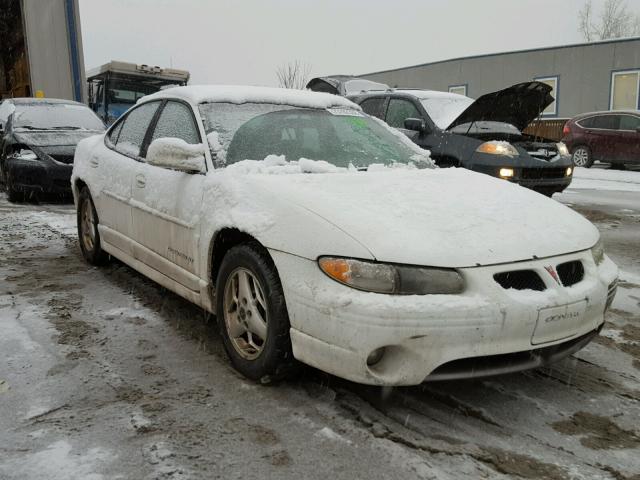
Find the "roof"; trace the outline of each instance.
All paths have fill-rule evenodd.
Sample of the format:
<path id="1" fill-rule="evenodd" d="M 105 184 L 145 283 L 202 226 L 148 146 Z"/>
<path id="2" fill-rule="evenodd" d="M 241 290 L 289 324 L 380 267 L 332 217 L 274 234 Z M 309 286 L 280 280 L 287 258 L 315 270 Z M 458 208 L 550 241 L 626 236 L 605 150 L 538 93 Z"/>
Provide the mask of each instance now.
<path id="1" fill-rule="evenodd" d="M 340 107 L 360 110 L 360 107 L 346 98 L 331 94 L 292 89 L 265 87 L 245 86 L 207 85 L 189 86 L 168 88 L 142 98 L 139 102 L 144 102 L 157 99 L 176 98 L 184 100 L 194 105 L 202 103 L 231 103 L 235 104 L 254 103 L 265 103 L 285 105 L 300 107 L 324 109 L 334 107 Z"/>
<path id="2" fill-rule="evenodd" d="M 387 93 L 400 93 L 413 96 L 420 99 L 435 98 L 470 98 L 463 95 L 448 92 L 432 90 L 412 89 L 392 89 Z"/>
<path id="3" fill-rule="evenodd" d="M 4 100 L 17 105 L 42 104 L 65 104 L 86 106 L 85 104 L 71 100 L 51 98 L 22 97 L 16 97 L 14 98 L 9 98 Z"/>
<path id="4" fill-rule="evenodd" d="M 599 111 L 587 112 L 576 115 L 572 118 L 581 118 L 595 115 L 614 114 L 621 114 L 640 115 L 640 110 L 605 110 L 603 111 Z"/>
<path id="5" fill-rule="evenodd" d="M 458 57 L 419 64 L 360 74 L 359 76 L 366 77 L 371 75 L 405 70 L 408 69 L 435 65 L 444 63 L 497 56 L 534 52 L 564 49 L 569 48 L 596 46 L 615 43 L 640 42 L 640 37 L 627 37 L 625 38 L 613 39 L 556 46 L 555 46 L 509 51 L 475 55 L 463 57 Z"/>
<path id="6" fill-rule="evenodd" d="M 162 68 L 158 66 L 151 66 L 144 64 L 137 64 L 112 60 L 112 61 L 92 69 L 87 72 L 87 79 L 109 72 L 117 74 L 135 76 L 142 76 L 147 77 L 152 76 L 163 80 L 179 82 L 187 82 L 190 77 L 189 71 L 169 68 Z"/>

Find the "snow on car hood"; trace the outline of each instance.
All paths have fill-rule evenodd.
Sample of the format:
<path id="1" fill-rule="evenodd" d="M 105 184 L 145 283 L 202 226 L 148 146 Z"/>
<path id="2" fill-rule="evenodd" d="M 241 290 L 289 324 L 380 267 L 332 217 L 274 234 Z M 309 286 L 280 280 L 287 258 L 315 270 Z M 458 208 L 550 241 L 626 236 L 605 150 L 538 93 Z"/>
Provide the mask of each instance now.
<path id="1" fill-rule="evenodd" d="M 15 139 L 19 142 L 29 146 L 43 147 L 52 146 L 74 146 L 83 139 L 95 135 L 100 134 L 103 132 L 92 130 L 57 130 L 53 131 L 24 131 L 14 132 Z"/>
<path id="2" fill-rule="evenodd" d="M 549 105 L 555 100 L 550 93 L 552 89 L 549 85 L 534 81 L 517 84 L 502 90 L 486 94 L 478 98 L 455 119 L 446 129 L 451 129 L 459 125 L 482 121 L 500 122 L 513 125 L 522 131 Z"/>
<path id="3" fill-rule="evenodd" d="M 276 197 L 283 202 L 311 211 L 359 242 L 379 261 L 441 267 L 465 267 L 521 261 L 558 255 L 592 248 L 600 234 L 591 223 L 567 207 L 532 191 L 489 176 L 462 169 L 396 170 L 388 169 L 383 171 L 279 175 L 250 173 L 243 179 L 246 189 L 265 194 L 263 205 L 268 205 L 269 199 Z M 341 255 L 341 251 L 325 251 L 318 254 Z M 316 235 L 322 236 L 328 232 L 318 231 Z M 282 223 L 279 228 L 293 228 Z"/>

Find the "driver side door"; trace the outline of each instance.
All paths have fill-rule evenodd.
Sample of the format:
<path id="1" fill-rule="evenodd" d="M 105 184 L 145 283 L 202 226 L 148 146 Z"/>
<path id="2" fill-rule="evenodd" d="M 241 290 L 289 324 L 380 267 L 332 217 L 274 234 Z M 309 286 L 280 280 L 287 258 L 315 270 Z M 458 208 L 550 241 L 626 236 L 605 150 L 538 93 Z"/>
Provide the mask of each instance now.
<path id="1" fill-rule="evenodd" d="M 136 245 L 135 257 L 140 261 L 193 291 L 198 292 L 200 288 L 199 274 L 202 268 L 198 251 L 200 232 L 200 221 L 205 173 L 189 173 L 149 164 L 146 160 L 148 146 L 155 140 L 162 138 L 175 138 L 183 140 L 190 145 L 202 143 L 201 131 L 191 106 L 178 100 L 169 100 L 164 103 L 155 123 L 151 127 L 141 155 L 145 161 L 139 163 L 133 179 L 132 191 L 133 234 Z"/>

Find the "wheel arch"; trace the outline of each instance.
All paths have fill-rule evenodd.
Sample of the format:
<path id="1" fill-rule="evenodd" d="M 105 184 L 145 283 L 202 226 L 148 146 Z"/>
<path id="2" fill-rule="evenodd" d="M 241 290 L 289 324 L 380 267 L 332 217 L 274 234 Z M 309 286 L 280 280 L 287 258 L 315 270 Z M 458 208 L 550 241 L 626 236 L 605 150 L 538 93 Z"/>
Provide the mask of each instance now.
<path id="1" fill-rule="evenodd" d="M 256 243 L 261 246 L 271 259 L 266 247 L 256 238 L 250 234 L 234 227 L 226 227 L 217 231 L 214 235 L 209 244 L 208 253 L 208 277 L 211 279 L 212 285 L 215 288 L 218 273 L 224 257 L 230 249 L 238 245 L 251 242 Z"/>

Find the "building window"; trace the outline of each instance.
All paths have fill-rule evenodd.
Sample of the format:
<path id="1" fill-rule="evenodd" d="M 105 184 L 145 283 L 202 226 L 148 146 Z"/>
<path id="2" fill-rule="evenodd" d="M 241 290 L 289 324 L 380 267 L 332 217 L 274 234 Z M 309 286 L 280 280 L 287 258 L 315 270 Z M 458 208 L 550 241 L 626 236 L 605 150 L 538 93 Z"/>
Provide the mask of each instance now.
<path id="1" fill-rule="evenodd" d="M 457 85 L 449 86 L 448 89 L 449 93 L 452 93 L 466 96 L 467 94 L 467 85 L 465 84 L 463 85 Z"/>
<path id="2" fill-rule="evenodd" d="M 640 108 L 639 93 L 640 95 L 640 70 L 630 71 L 612 72 L 610 110 L 635 110 Z"/>
<path id="3" fill-rule="evenodd" d="M 558 76 L 551 76 L 549 77 L 544 77 L 534 78 L 534 80 L 548 85 L 552 88 L 550 94 L 554 97 L 554 101 L 549 105 L 545 109 L 542 113 L 542 116 L 553 116 L 557 115 L 557 108 L 559 92 L 559 80 Z"/>

